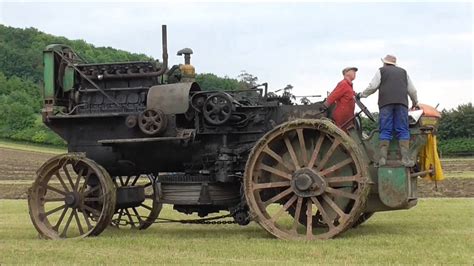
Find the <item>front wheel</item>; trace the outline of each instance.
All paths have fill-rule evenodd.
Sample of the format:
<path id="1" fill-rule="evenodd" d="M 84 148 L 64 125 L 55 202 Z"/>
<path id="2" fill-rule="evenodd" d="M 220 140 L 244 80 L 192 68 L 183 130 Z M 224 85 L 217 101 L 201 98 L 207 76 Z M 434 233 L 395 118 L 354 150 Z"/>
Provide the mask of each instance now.
<path id="1" fill-rule="evenodd" d="M 35 227 L 42 237 L 50 239 L 77 238 L 99 235 L 110 223 L 114 212 L 116 196 L 115 188 L 109 175 L 106 170 L 92 160 L 86 158 L 81 154 L 65 154 L 50 158 L 37 172 L 37 177 L 33 185 L 29 190 L 28 202 L 30 217 Z"/>
<path id="2" fill-rule="evenodd" d="M 245 196 L 253 217 L 262 227 L 275 236 L 282 239 L 296 239 L 307 240 L 332 238 L 348 229 L 359 217 L 364 207 L 368 192 L 368 172 L 362 152 L 355 142 L 345 133 L 328 120 L 320 120 L 302 119 L 281 124 L 263 136 L 257 143 L 250 154 L 246 165 L 244 181 L 245 187 Z"/>

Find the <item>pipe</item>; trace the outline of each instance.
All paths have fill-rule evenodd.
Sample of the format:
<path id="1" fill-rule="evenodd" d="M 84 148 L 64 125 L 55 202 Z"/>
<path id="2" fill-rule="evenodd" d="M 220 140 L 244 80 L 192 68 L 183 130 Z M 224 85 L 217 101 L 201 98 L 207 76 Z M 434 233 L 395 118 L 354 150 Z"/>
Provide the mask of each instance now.
<path id="1" fill-rule="evenodd" d="M 429 174 L 433 174 L 434 173 L 434 169 L 430 169 L 430 170 L 423 171 L 410 174 L 410 177 L 419 177 L 417 176 L 423 177 Z"/>
<path id="2" fill-rule="evenodd" d="M 168 62 L 167 43 L 167 27 L 166 25 L 162 25 L 162 65 L 161 69 L 157 72 L 156 73 L 157 76 L 163 75 L 166 71 L 168 66 Z"/>

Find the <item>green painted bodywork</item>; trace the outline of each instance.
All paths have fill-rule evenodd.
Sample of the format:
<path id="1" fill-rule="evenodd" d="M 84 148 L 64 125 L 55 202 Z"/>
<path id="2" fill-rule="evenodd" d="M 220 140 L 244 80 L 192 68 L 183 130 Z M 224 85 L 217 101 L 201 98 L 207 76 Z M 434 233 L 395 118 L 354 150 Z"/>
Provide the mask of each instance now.
<path id="1" fill-rule="evenodd" d="M 73 89 L 74 81 L 74 74 L 75 72 L 73 68 L 69 66 L 68 65 L 65 69 L 63 77 L 63 82 L 62 87 L 64 92 L 67 92 Z"/>
<path id="2" fill-rule="evenodd" d="M 380 200 L 387 206 L 391 208 L 406 208 L 411 198 L 411 182 L 408 169 L 402 166 L 400 167 L 382 167 L 378 168 L 378 192 Z"/>
<path id="3" fill-rule="evenodd" d="M 43 52 L 44 78 L 43 97 L 46 104 L 54 104 L 54 99 L 55 91 L 57 90 L 55 80 L 57 79 L 56 74 L 58 66 L 55 66 L 55 52 L 62 53 L 66 49 L 72 49 L 69 47 L 64 45 L 58 44 L 52 44 L 47 46 Z M 64 92 L 70 91 L 73 87 L 74 83 L 74 69 L 70 67 L 66 67 L 65 71 L 62 78 L 63 78 L 62 88 Z"/>
<path id="4" fill-rule="evenodd" d="M 379 156 L 379 134 L 377 130 L 363 138 L 357 130 L 353 130 L 348 133 L 358 144 L 362 146 L 369 173 L 370 186 L 370 190 L 365 212 L 373 212 L 394 210 L 401 209 L 408 209 L 416 205 L 417 201 L 417 177 L 411 177 L 408 169 L 400 165 L 401 156 L 398 141 L 395 137 L 390 143 L 388 155 L 388 163 L 386 167 L 378 168 L 377 164 Z M 426 135 L 417 126 L 410 128 L 410 157 L 415 161 L 419 152 L 426 142 Z"/>
<path id="5" fill-rule="evenodd" d="M 45 50 L 43 54 L 44 74 L 44 75 L 43 98 L 45 100 L 54 100 L 54 92 L 55 88 L 54 83 L 55 85 L 54 79 L 55 81 L 54 74 L 54 53 L 53 51 L 49 51 Z"/>

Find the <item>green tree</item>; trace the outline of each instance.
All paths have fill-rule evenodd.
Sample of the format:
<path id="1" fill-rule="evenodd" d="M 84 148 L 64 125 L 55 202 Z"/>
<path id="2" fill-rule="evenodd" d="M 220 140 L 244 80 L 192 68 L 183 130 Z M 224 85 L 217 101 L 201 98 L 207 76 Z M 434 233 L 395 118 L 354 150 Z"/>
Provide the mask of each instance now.
<path id="1" fill-rule="evenodd" d="M 203 73 L 201 74 L 197 74 L 196 78 L 196 82 L 199 84 L 202 90 L 213 91 L 227 91 L 236 90 L 240 88 L 240 85 L 238 80 L 227 77 L 222 78 L 217 76 L 217 75 L 210 73 Z"/>
<path id="2" fill-rule="evenodd" d="M 449 110 L 442 110 L 442 116 L 439 122 L 438 134 L 442 140 L 461 138 L 474 138 L 474 109 L 472 103 L 462 104 L 453 109 Z"/>
<path id="3" fill-rule="evenodd" d="M 244 70 L 242 70 L 240 74 L 237 77 L 239 81 L 239 89 L 243 89 L 242 90 L 246 89 L 250 89 L 258 85 L 258 77 L 255 76 L 251 74 Z"/>

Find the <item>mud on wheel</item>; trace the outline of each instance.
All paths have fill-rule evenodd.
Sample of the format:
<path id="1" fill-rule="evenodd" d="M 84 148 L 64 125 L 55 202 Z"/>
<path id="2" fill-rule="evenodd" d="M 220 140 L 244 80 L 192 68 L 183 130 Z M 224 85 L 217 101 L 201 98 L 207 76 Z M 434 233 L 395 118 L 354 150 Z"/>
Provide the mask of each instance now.
<path id="1" fill-rule="evenodd" d="M 73 238 L 99 235 L 110 223 L 114 211 L 116 195 L 114 186 L 111 179 L 106 170 L 92 160 L 86 158 L 81 154 L 66 154 L 53 157 L 41 166 L 37 173 L 37 178 L 29 190 L 28 201 L 30 217 L 35 227 L 42 237 L 50 239 Z"/>
<path id="2" fill-rule="evenodd" d="M 364 207 L 368 191 L 368 171 L 360 149 L 352 139 L 328 120 L 314 120 L 303 119 L 282 124 L 270 131 L 258 141 L 248 158 L 245 173 L 245 196 L 254 220 L 270 233 L 281 239 L 298 239 L 307 240 L 332 238 L 348 229 L 359 218 Z"/>
<path id="3" fill-rule="evenodd" d="M 115 213 L 112 219 L 112 225 L 119 228 L 134 229 L 144 230 L 153 224 L 158 217 L 163 205 L 156 200 L 156 196 L 154 182 L 156 178 L 152 175 L 135 175 L 133 176 L 115 176 L 112 178 L 117 189 L 117 196 L 118 198 Z M 130 193 L 134 195 L 133 202 L 120 202 L 120 198 L 130 196 Z"/>

